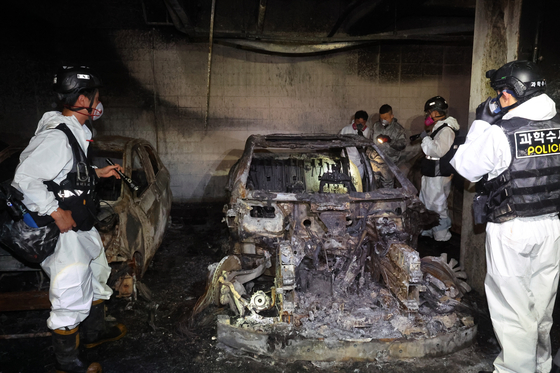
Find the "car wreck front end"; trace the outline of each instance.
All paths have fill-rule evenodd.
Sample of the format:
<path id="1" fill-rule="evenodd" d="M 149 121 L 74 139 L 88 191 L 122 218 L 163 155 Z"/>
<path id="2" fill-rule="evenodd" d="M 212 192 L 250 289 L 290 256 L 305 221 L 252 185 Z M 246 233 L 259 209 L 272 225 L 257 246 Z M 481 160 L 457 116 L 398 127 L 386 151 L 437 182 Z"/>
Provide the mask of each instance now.
<path id="1" fill-rule="evenodd" d="M 207 289 L 195 307 L 195 315 L 210 305 L 229 305 L 235 317 L 221 315 L 218 321 L 218 340 L 225 345 L 258 354 L 295 360 L 366 360 L 384 357 L 410 357 L 434 355 L 451 352 L 471 342 L 477 329 L 469 315 L 455 310 L 468 286 L 460 280 L 445 258 L 421 259 L 415 248 L 421 230 L 436 224 L 439 217 L 420 202 L 414 187 L 370 140 L 357 136 L 301 135 L 270 135 L 249 137 L 243 155 L 230 172 L 228 186 L 230 198 L 224 212 L 232 240 L 232 253 L 210 267 Z M 379 188 L 370 159 L 375 156 L 381 157 L 394 176 L 395 188 Z M 362 178 L 357 167 L 347 156 L 349 148 L 357 149 L 365 167 Z"/>

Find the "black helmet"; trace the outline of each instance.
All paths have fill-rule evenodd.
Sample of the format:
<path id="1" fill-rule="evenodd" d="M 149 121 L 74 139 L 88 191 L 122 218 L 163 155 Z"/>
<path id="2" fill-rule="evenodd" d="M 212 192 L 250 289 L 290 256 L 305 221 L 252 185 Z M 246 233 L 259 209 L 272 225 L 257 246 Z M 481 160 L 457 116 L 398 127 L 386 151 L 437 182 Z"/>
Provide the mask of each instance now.
<path id="1" fill-rule="evenodd" d="M 86 66 L 62 66 L 54 77 L 53 84 L 53 90 L 58 93 L 65 94 L 75 92 L 76 90 L 85 89 L 98 88 L 102 86 L 102 82 L 98 74 Z"/>
<path id="2" fill-rule="evenodd" d="M 546 83 L 537 65 L 532 62 L 523 60 L 509 62 L 496 70 L 490 70 L 486 72 L 486 77 L 490 79 L 491 87 L 495 90 L 500 90 L 508 88 L 514 91 L 517 98 L 521 98 L 531 96 L 545 91 Z"/>
<path id="3" fill-rule="evenodd" d="M 435 96 L 426 101 L 424 108 L 424 112 L 430 112 L 434 110 L 436 110 L 440 112 L 444 112 L 448 109 L 448 105 L 446 100 L 443 97 L 439 96 Z"/>

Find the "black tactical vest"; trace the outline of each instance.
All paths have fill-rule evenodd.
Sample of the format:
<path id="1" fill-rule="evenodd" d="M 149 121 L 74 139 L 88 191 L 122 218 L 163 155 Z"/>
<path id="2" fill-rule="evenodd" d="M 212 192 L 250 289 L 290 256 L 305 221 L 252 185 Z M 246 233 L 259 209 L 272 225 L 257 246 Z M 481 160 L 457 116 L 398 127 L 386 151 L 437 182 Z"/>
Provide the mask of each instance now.
<path id="1" fill-rule="evenodd" d="M 556 115 L 553 119 L 545 121 L 532 121 L 521 118 L 514 118 L 497 122 L 507 136 L 512 154 L 512 162 L 506 170 L 496 178 L 489 181 L 485 178 L 481 181 L 483 194 L 489 195 L 486 204 L 487 221 L 498 223 L 507 221 L 517 217 L 528 217 L 544 215 L 550 213 L 560 212 L 560 118 Z"/>
<path id="2" fill-rule="evenodd" d="M 55 128 L 65 133 L 71 146 L 73 154 L 73 165 L 71 170 L 63 181 L 58 184 L 53 181 L 45 181 L 48 190 L 54 193 L 61 209 L 66 210 L 70 210 L 73 218 L 77 226 L 72 229 L 75 231 L 89 231 L 93 226 L 96 220 L 96 215 L 98 206 L 98 202 L 95 191 L 98 179 L 95 169 L 91 165 L 88 159 L 71 130 L 67 127 L 65 123 L 62 123 Z M 31 214 L 39 226 L 43 226 L 54 220 L 49 216 L 38 216 L 36 212 Z"/>
<path id="3" fill-rule="evenodd" d="M 446 128 L 451 129 L 455 135 L 454 141 L 450 149 L 440 158 L 435 160 L 424 157 L 421 163 L 421 171 L 422 175 L 430 177 L 445 176 L 451 176 L 451 174 L 456 173 L 452 166 L 449 163 L 455 154 L 458 148 L 458 146 L 464 143 L 465 138 L 458 136 L 459 131 L 454 130 L 449 124 L 445 123 L 429 135 L 433 140 L 438 132 Z"/>

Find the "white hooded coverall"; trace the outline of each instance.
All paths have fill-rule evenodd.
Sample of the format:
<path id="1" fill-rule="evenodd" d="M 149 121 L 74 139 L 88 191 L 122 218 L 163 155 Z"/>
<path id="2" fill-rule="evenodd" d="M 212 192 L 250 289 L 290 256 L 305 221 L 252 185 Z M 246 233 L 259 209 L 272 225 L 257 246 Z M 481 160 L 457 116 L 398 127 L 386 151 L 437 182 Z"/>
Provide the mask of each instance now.
<path id="1" fill-rule="evenodd" d="M 360 155 L 358 151 L 355 147 L 347 147 L 346 150 L 348 154 L 349 159 L 358 167 L 361 178 L 364 174 L 364 166 L 361 159 Z M 358 134 L 358 130 L 354 128 L 354 121 L 350 125 L 343 127 L 339 133 L 340 135 L 351 134 Z M 366 128 L 362 131 L 364 138 L 370 138 L 370 129 L 367 125 Z"/>
<path id="2" fill-rule="evenodd" d="M 440 215 L 440 221 L 439 225 L 429 230 L 423 232 L 423 235 L 431 236 L 438 241 L 448 241 L 451 237 L 449 230 L 451 226 L 451 221 L 448 211 L 447 199 L 451 190 L 451 180 L 452 176 L 443 176 L 431 177 L 422 175 L 421 188 L 419 195 L 419 199 L 424 203 L 427 208 L 436 212 Z M 423 139 L 421 145 L 426 157 L 436 160 L 445 155 L 450 149 L 455 139 L 455 131 L 459 131 L 460 127 L 456 119 L 452 117 L 448 117 L 445 119 L 437 122 L 432 130 L 433 132 L 446 123 L 452 128 L 442 128 L 435 136 L 433 140 L 429 135 Z"/>
<path id="3" fill-rule="evenodd" d="M 92 301 L 100 299 L 109 299 L 113 291 L 106 284 L 110 271 L 104 251 L 101 238 L 95 227 L 88 231 L 72 231 L 61 233 L 54 252 L 40 264 L 50 278 L 49 298 L 52 306 L 47 325 L 50 329 L 74 328 L 89 315 Z M 64 122 L 73 133 L 82 149 L 87 155 L 88 141 L 92 136 L 91 131 L 84 125 L 80 124 L 74 116 L 65 116 L 55 110 L 44 114 L 38 125 L 35 135 L 20 156 L 20 163 L 17 168 L 12 185 L 24 194 L 24 203 L 29 210 L 37 212 L 41 215 L 49 215 L 58 208 L 58 203 L 53 193 L 49 191 L 43 181 L 53 180 L 57 183 L 62 182 L 73 167 L 73 153 L 66 134 L 54 128 Z"/>
<path id="4" fill-rule="evenodd" d="M 518 217 L 502 223 L 488 222 L 486 228 L 486 251 L 487 273 L 485 280 L 485 289 L 494 330 L 502 350 L 494 362 L 495 372 L 533 373 L 538 372 L 548 373 L 551 368 L 551 348 L 549 335 L 552 324 L 552 313 L 557 293 L 560 252 L 560 222 L 556 213 L 531 217 Z M 471 182 L 478 182 L 485 174 L 491 181 L 508 168 L 513 159 L 507 137 L 500 127 L 481 120 L 475 120 L 472 124 L 464 145 L 460 146 L 451 163 L 460 174 Z M 537 121 L 551 119 L 556 113 L 555 103 L 544 93 L 523 103 L 507 113 L 501 120 L 506 120 L 516 117 Z"/>

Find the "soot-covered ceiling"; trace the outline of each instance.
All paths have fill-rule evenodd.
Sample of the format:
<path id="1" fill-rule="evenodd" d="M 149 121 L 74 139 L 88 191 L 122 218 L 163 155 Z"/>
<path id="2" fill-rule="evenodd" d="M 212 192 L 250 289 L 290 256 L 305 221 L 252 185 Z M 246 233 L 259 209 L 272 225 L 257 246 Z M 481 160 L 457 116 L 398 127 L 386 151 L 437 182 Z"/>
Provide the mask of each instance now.
<path id="1" fill-rule="evenodd" d="M 16 27 L 26 24 L 30 29 L 41 30 L 56 28 L 80 29 L 85 28 L 117 29 L 160 28 L 174 29 L 192 42 L 205 42 L 209 40 L 211 21 L 213 17 L 213 38 L 215 42 L 264 51 L 282 53 L 312 53 L 363 45 L 369 43 L 413 41 L 472 44 L 476 0 L 289 0 L 128 0 L 93 2 L 78 2 L 70 0 L 51 2 L 29 0 L 21 3 L 10 2 L 4 6 L 4 28 Z"/>
<path id="2" fill-rule="evenodd" d="M 190 2 L 178 0 L 143 0 L 143 13 L 148 24 L 159 25 L 171 23 L 192 41 L 207 40 L 211 28 L 216 42 L 265 51 L 283 53 L 305 53 L 320 52 L 385 41 L 415 41 L 471 43 L 474 28 L 475 0 L 446 1 L 442 0 L 355 0 L 350 2 L 342 0 L 319 0 L 305 1 L 283 0 L 257 0 L 227 1 L 223 0 Z M 214 18 L 213 28 L 209 26 Z"/>

